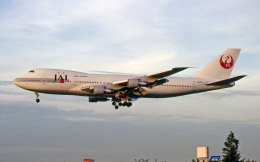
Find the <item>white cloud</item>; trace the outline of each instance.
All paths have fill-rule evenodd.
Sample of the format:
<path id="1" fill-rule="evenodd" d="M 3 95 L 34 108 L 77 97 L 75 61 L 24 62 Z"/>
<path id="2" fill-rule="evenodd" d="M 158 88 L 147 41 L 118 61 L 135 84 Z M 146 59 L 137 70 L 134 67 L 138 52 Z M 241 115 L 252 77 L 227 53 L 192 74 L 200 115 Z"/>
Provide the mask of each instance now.
<path id="1" fill-rule="evenodd" d="M 163 66 L 162 70 L 170 68 L 174 64 L 189 66 L 189 64 L 198 67 L 200 63 L 205 62 L 211 59 L 220 52 L 231 46 L 241 47 L 248 51 L 259 51 L 257 43 L 259 33 L 255 30 L 260 24 L 256 16 L 258 11 L 253 2 L 249 3 L 245 3 L 241 1 L 235 4 L 232 2 L 179 2 L 164 1 L 160 2 L 154 1 L 121 1 L 113 0 L 108 2 L 94 1 L 77 1 L 77 3 L 54 1 L 37 1 L 15 2 L 9 9 L 4 11 L 1 26 L 1 35 L 6 43 L 1 49 L 5 57 L 0 59 L 10 63 L 1 65 L 5 70 L 8 66 L 10 70 L 15 71 L 15 67 L 19 66 L 27 71 L 28 68 L 41 67 L 62 68 L 82 71 L 97 70 L 102 70 L 107 67 L 114 71 L 128 68 L 132 65 L 133 72 L 140 71 L 140 66 L 145 62 L 143 58 L 148 57 L 159 60 L 164 60 L 163 62 L 154 64 L 154 69 L 143 71 L 148 73 L 155 71 Z M 174 60 L 179 57 L 178 62 L 167 62 L 162 58 L 174 54 Z M 3 72 L 2 78 L 13 78 L 14 73 Z M 241 5 L 246 5 L 252 8 L 240 13 Z M 114 68 L 115 63 L 119 66 Z M 148 63 L 147 67 L 152 67 Z"/>
<path id="2" fill-rule="evenodd" d="M 172 66 L 166 67 L 165 64 L 167 65 L 171 64 L 170 61 L 173 60 L 174 60 L 175 56 L 172 52 L 172 54 L 163 53 L 156 53 L 152 52 L 148 54 L 140 54 L 140 56 L 134 59 L 126 59 L 126 60 L 116 64 L 111 65 L 113 64 L 107 66 L 106 69 L 109 71 L 114 71 L 132 73 L 140 74 L 146 73 L 146 74 L 150 73 L 154 73 L 166 70 L 173 68 Z"/>
<path id="3" fill-rule="evenodd" d="M 121 1 L 113 0 L 108 2 L 96 1 L 79 1 L 75 3 L 68 2 L 36 1 L 17 2 L 10 9 L 5 11 L 1 25 L 3 38 L 8 39 L 6 48 L 0 48 L 4 54 L 1 58 L 1 69 L 8 69 L 3 71 L 1 76 L 2 80 L 11 80 L 29 70 L 36 67 L 61 68 L 81 71 L 100 70 L 133 73 L 142 73 L 151 74 L 177 66 L 195 66 L 197 71 L 202 68 L 225 48 L 234 43 L 235 47 L 244 44 L 245 51 L 251 50 L 256 53 L 259 49 L 258 44 L 250 45 L 246 42 L 254 43 L 260 33 L 250 34 L 249 28 L 254 25 L 253 29 L 260 24 L 256 16 L 258 11 L 251 2 L 247 5 L 253 6 L 253 10 L 246 10 L 240 13 L 241 6 L 244 2 L 236 3 L 235 7 L 232 2 L 205 2 L 195 3 L 162 1 L 164 2 L 136 1 Z M 52 101 L 46 95 L 42 95 L 50 102 L 42 102 L 42 106 L 52 106 L 63 111 L 74 111 L 85 110 L 89 108 L 98 114 L 113 114 L 114 112 L 101 106 L 109 104 L 100 103 L 94 106 L 88 102 L 87 98 L 74 98 L 64 101 L 64 97 L 58 97 Z M 240 93 L 247 95 L 252 94 L 257 84 L 258 75 L 256 70 L 252 70 L 254 77 L 244 79 L 238 82 L 236 86 L 249 90 Z M 168 108 L 164 112 L 176 110 L 168 107 L 172 100 L 184 105 L 183 101 L 176 98 L 158 102 Z M 20 96 L 19 102 L 26 101 L 30 103 L 34 98 L 34 94 L 28 93 L 24 96 Z M 11 101 L 14 94 L 6 94 L 1 97 L 3 101 Z M 153 108 L 147 114 L 154 114 L 159 110 L 153 105 L 149 105 Z M 259 61 L 259 58 L 248 58 L 247 62 Z M 225 95 L 220 93 L 210 94 L 215 97 Z M 141 109 L 142 116 L 147 113 L 147 109 Z M 193 75 L 192 69 L 184 72 Z M 179 116 L 182 120 L 182 114 L 187 112 L 180 112 Z M 240 65 L 239 69 L 244 70 Z M 96 106 L 100 108 L 92 109 Z M 228 9 L 233 6 L 232 10 Z"/>
<path id="4" fill-rule="evenodd" d="M 199 123 L 219 121 L 229 121 L 260 125 L 260 120 L 257 116 L 260 112 L 258 108 L 260 92 L 258 91 L 250 91 L 240 90 L 233 87 L 233 89 L 225 89 L 217 91 L 172 98 L 162 99 L 139 99 L 133 103 L 132 108 L 122 107 L 118 110 L 115 110 L 110 101 L 99 103 L 88 103 L 88 97 L 51 95 L 45 94 L 40 94 L 41 101 L 39 104 L 35 103 L 35 94 L 32 92 L 26 91 L 12 85 L 5 85 L 1 84 L 0 99 L 0 103 L 7 105 L 11 103 L 27 106 L 34 106 L 40 108 L 50 108 L 59 112 L 54 114 L 49 118 L 57 118 L 75 122 L 90 121 L 103 122 L 107 120 L 118 122 L 130 122 L 137 124 L 145 124 L 145 119 L 148 123 L 156 119 L 159 119 L 166 122 L 193 123 Z"/>
<path id="5" fill-rule="evenodd" d="M 127 150 L 127 158 L 131 150 L 136 156 L 145 153 L 135 148 L 147 149 L 139 143 L 149 146 L 153 145 L 159 150 L 146 150 L 152 153 L 156 152 L 163 157 L 168 154 L 159 151 L 165 149 L 174 150 L 175 154 L 170 154 L 179 161 L 185 161 L 183 157 L 192 157 L 183 153 L 193 146 L 207 142 L 213 145 L 218 142 L 215 137 L 216 133 L 211 134 L 213 129 L 217 129 L 220 134 L 233 129 L 250 137 L 254 135 L 247 132 L 258 130 L 260 122 L 259 115 L 259 64 L 260 60 L 259 53 L 260 22 L 259 15 L 259 1 L 175 1 L 152 1 L 148 0 L 134 1 L 130 0 L 124 1 L 113 0 L 105 1 L 62 1 L 40 0 L 36 1 L 26 0 L 24 1 L 3 1 L 9 5 L 0 5 L 0 63 L 1 73 L 0 80 L 12 80 L 32 69 L 38 67 L 70 69 L 85 72 L 93 70 L 139 73 L 152 73 L 162 71 L 177 66 L 190 66 L 199 68 L 187 70 L 180 74 L 193 74 L 202 68 L 222 52 L 231 47 L 241 47 L 242 51 L 233 75 L 245 74 L 249 76 L 237 82 L 236 86 L 230 89 L 165 99 L 138 99 L 131 108 L 121 108 L 115 111 L 110 102 L 102 103 L 89 103 L 87 97 L 41 94 L 41 103 L 36 104 L 34 93 L 20 89 L 12 85 L 0 85 L 0 104 L 5 106 L 14 105 L 6 108 L 2 108 L 2 121 L 8 120 L 5 131 L 1 132 L 2 137 L 10 137 L 5 140 L 13 145 L 27 140 L 28 144 L 22 143 L 26 147 L 10 145 L 0 148 L 1 153 L 14 157 L 21 154 L 30 155 L 36 153 L 46 161 L 46 155 L 55 155 L 52 153 L 65 152 L 61 157 L 74 155 L 82 151 L 81 157 L 96 150 L 82 149 L 74 149 L 87 138 L 94 141 L 102 138 L 109 142 L 106 151 L 99 141 L 91 144 L 106 154 L 116 155 L 120 150 Z M 27 146 L 31 144 L 45 144 L 46 137 L 61 137 L 65 139 L 54 140 L 50 148 Z M 258 147 L 254 137 L 250 144 L 253 154 L 258 155 L 255 151 Z M 116 147 L 113 153 L 109 152 L 111 145 L 121 145 L 120 139 L 127 147 L 122 146 Z M 17 140 L 18 135 L 14 134 L 14 130 L 22 133 Z M 128 146 L 132 144 L 127 140 L 134 141 L 132 150 Z M 68 133 L 72 133 L 71 138 L 75 140 L 68 140 Z M 179 148 L 183 148 L 183 152 L 178 155 Z M 102 135 L 109 132 L 112 138 L 107 138 L 107 134 Z M 128 132 L 120 132 L 123 126 L 127 126 L 123 130 Z M 76 140 L 80 132 L 83 137 Z M 153 128 L 147 133 L 144 129 Z M 65 142 L 68 148 L 61 147 Z M 213 141 L 206 141 L 210 136 Z M 64 133 L 58 135 L 60 129 Z M 19 128 L 11 130 L 12 126 Z M 37 126 L 37 130 L 30 129 Z M 143 134 L 146 138 L 139 138 Z M 151 140 L 146 139 L 151 136 Z M 138 140 L 143 140 L 137 144 Z"/>

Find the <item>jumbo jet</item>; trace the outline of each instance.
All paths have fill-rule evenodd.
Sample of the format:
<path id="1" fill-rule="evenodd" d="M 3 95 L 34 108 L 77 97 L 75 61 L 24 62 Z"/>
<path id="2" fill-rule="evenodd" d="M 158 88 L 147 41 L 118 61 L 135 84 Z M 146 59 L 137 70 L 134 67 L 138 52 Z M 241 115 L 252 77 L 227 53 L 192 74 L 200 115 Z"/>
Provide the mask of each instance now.
<path id="1" fill-rule="evenodd" d="M 234 86 L 236 81 L 246 76 L 247 75 L 242 75 L 231 77 L 230 76 L 235 64 L 241 50 L 236 48 L 229 48 L 204 68 L 192 77 L 167 77 L 189 68 L 190 67 L 176 67 L 169 70 L 153 74 L 140 76 L 141 75 L 120 75 L 98 74 L 92 74 L 67 70 L 51 69 L 42 69 L 42 68 L 31 70 L 23 76 L 17 78 L 12 82 L 17 86 L 27 90 L 35 92 L 36 96 L 36 102 L 40 103 L 39 94 L 40 93 L 89 96 L 89 102 L 108 101 L 110 99 L 117 110 L 121 106 L 125 106 L 129 107 L 132 105 L 132 101 L 139 98 L 160 98 L 173 97 L 208 91 L 232 87 Z"/>

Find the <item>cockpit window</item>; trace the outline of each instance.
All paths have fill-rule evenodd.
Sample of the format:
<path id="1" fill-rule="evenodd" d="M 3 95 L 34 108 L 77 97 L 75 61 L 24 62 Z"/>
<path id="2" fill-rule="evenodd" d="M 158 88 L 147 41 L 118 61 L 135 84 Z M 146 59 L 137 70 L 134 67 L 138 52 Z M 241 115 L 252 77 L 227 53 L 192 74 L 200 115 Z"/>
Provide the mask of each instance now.
<path id="1" fill-rule="evenodd" d="M 30 70 L 29 73 L 34 73 L 34 70 Z"/>

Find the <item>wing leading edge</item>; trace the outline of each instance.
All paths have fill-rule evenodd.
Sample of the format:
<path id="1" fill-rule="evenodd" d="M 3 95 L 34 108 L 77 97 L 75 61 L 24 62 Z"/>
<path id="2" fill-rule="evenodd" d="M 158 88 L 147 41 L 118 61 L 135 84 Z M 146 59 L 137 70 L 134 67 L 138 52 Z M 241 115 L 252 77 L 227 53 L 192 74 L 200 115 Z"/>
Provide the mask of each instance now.
<path id="1" fill-rule="evenodd" d="M 132 78 L 135 79 L 145 82 L 148 82 L 147 86 L 153 82 L 157 82 L 156 81 L 159 83 L 163 83 L 162 84 L 168 81 L 167 79 L 160 79 L 168 76 L 169 76 L 184 70 L 190 67 L 177 67 L 173 68 L 169 70 L 153 74 L 149 75 L 141 76 L 142 77 Z M 127 86 L 127 85 L 129 81 L 130 80 L 122 80 L 124 81 L 120 81 L 112 83 L 113 85 L 120 86 Z"/>
<path id="2" fill-rule="evenodd" d="M 169 76 L 184 70 L 190 67 L 176 67 L 174 68 L 173 68 L 169 70 L 153 74 L 149 75 L 144 76 L 146 77 L 155 78 L 161 78 Z"/>

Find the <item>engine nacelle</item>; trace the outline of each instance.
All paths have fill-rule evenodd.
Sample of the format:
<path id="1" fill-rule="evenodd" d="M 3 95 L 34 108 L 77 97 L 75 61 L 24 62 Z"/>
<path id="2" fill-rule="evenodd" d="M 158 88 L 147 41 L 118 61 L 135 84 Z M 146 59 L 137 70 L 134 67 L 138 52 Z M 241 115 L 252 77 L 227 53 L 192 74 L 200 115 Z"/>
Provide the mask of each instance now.
<path id="1" fill-rule="evenodd" d="M 115 91 L 112 89 L 108 89 L 103 86 L 94 86 L 93 93 L 93 94 L 97 95 L 102 94 L 107 94 L 112 93 Z"/>
<path id="2" fill-rule="evenodd" d="M 98 94 L 104 94 L 104 86 L 95 86 L 93 90 L 93 94 L 97 95 Z"/>
<path id="3" fill-rule="evenodd" d="M 114 90 L 113 89 L 109 89 L 105 88 L 104 91 L 104 93 L 109 94 L 114 93 Z"/>
<path id="4" fill-rule="evenodd" d="M 138 79 L 128 79 L 127 87 L 130 88 L 134 88 L 142 86 L 141 87 L 147 86 L 147 82 L 141 81 Z"/>
<path id="5" fill-rule="evenodd" d="M 105 102 L 109 100 L 107 97 L 101 97 L 89 96 L 89 102 Z"/>

